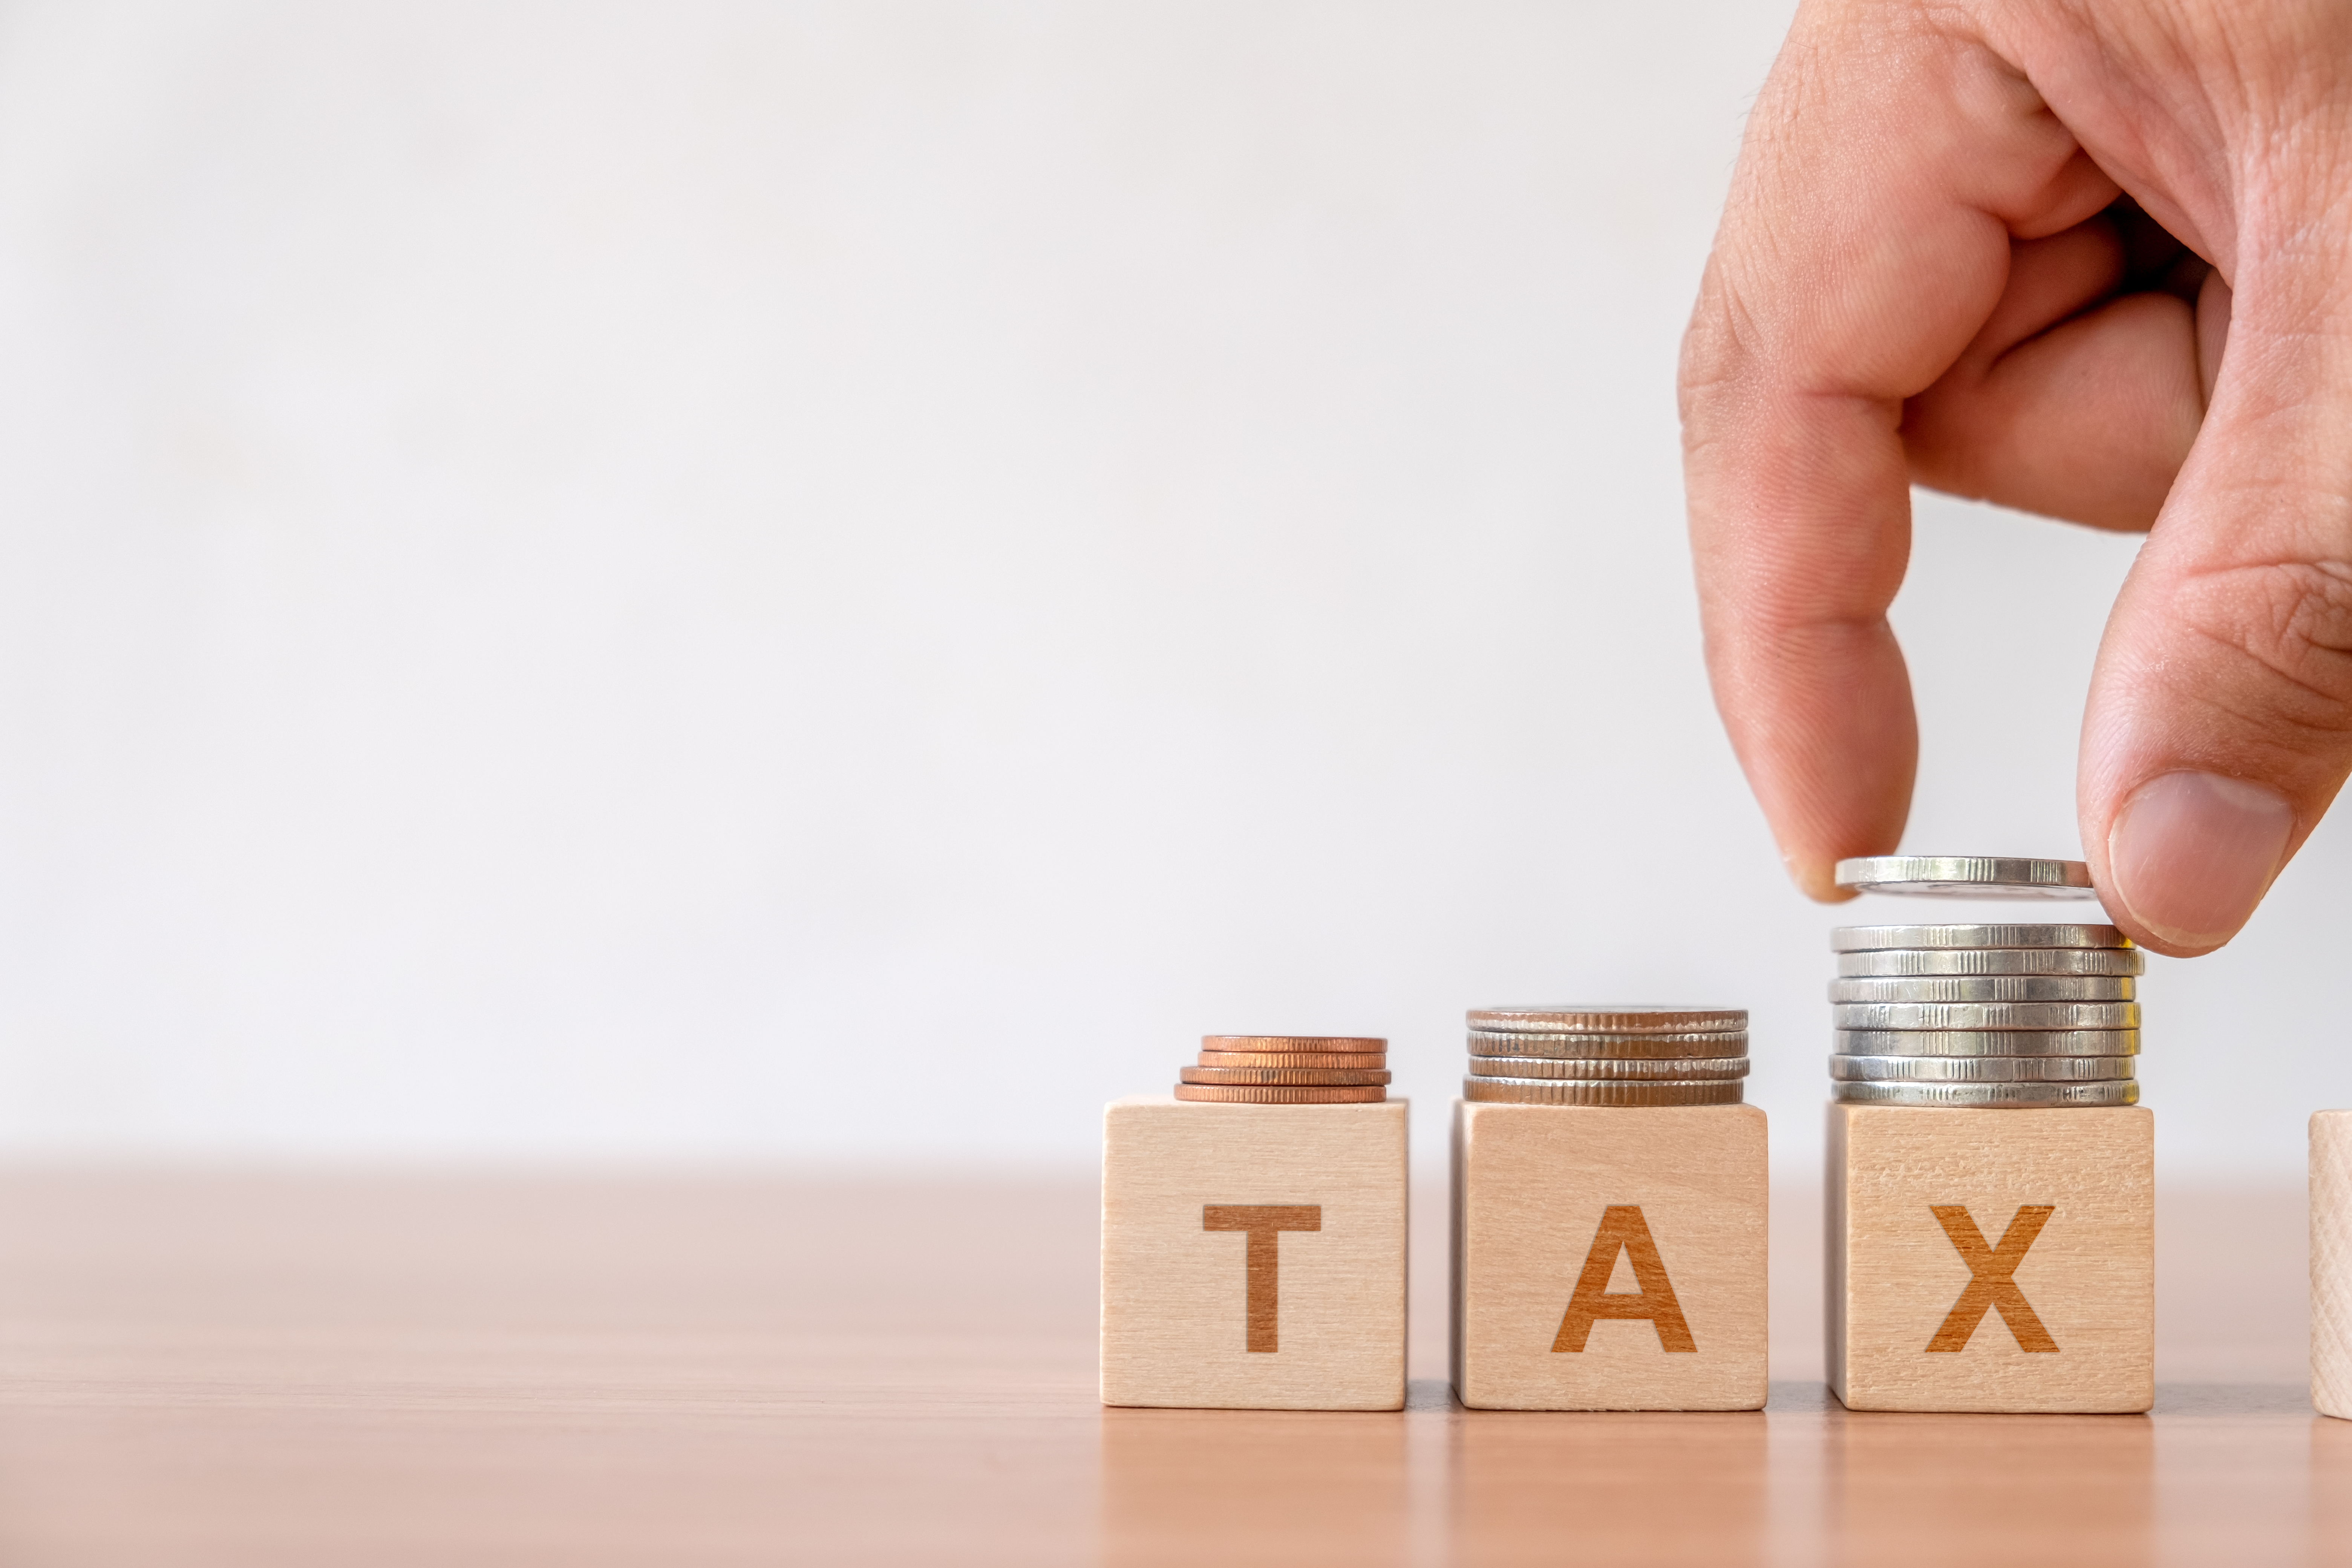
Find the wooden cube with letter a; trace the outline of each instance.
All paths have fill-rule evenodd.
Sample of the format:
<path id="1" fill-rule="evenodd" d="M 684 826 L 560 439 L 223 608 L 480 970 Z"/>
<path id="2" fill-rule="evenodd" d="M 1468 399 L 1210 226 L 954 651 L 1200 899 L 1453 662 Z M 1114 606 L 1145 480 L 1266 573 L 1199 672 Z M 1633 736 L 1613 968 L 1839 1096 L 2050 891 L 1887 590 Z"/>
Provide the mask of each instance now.
<path id="1" fill-rule="evenodd" d="M 1456 1102 L 1454 1151 L 1454 1382 L 1460 1402 L 1471 1408 L 1542 1410 L 1731 1410 L 1761 1408 L 1767 1397 L 1767 1228 L 1769 1169 L 1766 1115 L 1754 1106 L 1599 1107 Z"/>
<path id="2" fill-rule="evenodd" d="M 2143 1107 L 1977 1109 L 1832 1104 L 1828 1145 L 1828 1376 L 1832 1389 L 1851 1409 L 1963 1412 L 2140 1412 L 2152 1406 L 2154 1388 L 2153 1115 Z"/>
<path id="3" fill-rule="evenodd" d="M 1100 1399 L 1114 1405 L 1350 1410 L 1402 1409 L 1405 1388 L 1407 1210 L 1407 1101 L 1337 1105 L 1207 1104 L 1150 1094 L 1114 1100 L 1105 1112 Z"/>

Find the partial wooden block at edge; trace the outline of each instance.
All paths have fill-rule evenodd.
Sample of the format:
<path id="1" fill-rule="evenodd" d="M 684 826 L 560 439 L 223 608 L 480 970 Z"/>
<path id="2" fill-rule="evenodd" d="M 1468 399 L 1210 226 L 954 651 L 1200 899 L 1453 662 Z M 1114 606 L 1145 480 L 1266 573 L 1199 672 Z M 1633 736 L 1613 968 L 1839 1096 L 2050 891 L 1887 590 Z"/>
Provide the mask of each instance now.
<path id="1" fill-rule="evenodd" d="M 1105 1110 L 1100 1396 L 1107 1405 L 1396 1411 L 1405 1398 L 1408 1106 L 1404 1100 L 1354 1105 L 1263 1105 L 1180 1102 L 1164 1093 L 1114 1100 Z"/>
<path id="2" fill-rule="evenodd" d="M 2311 1399 L 2315 1409 L 2325 1415 L 2352 1419 L 2352 1110 L 2320 1110 L 2309 1120 Z"/>
<path id="3" fill-rule="evenodd" d="M 1540 1410 L 1740 1410 L 1762 1408 L 1768 1394 L 1768 1136 L 1766 1114 L 1754 1106 L 1602 1108 L 1455 1102 L 1454 1131 L 1452 1373 L 1458 1399 L 1468 1408 Z"/>
<path id="4" fill-rule="evenodd" d="M 1828 1133 L 1827 1359 L 1830 1387 L 1850 1409 L 1891 1411 L 2126 1413 L 2148 1410 L 2154 1395 L 2154 1248 L 2153 1116 L 2145 1107 L 1993 1110 L 1831 1105 Z"/>

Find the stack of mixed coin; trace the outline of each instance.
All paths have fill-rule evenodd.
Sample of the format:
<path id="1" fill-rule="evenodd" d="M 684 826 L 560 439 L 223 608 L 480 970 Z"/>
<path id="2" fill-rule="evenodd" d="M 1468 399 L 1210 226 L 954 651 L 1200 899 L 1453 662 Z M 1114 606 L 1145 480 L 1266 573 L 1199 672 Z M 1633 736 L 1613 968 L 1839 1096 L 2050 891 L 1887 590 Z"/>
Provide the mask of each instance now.
<path id="1" fill-rule="evenodd" d="M 1179 1100 L 1265 1104 L 1371 1103 L 1384 1101 L 1391 1075 L 1385 1065 L 1385 1038 L 1349 1037 L 1266 1037 L 1215 1035 L 1204 1037 L 1196 1066 L 1182 1068 L 1173 1096 Z"/>
<path id="2" fill-rule="evenodd" d="M 2104 924 L 1954 924 L 1846 927 L 1832 931 L 1839 977 L 1830 987 L 1836 1034 L 1830 1065 L 1835 1100 L 1854 1103 L 1998 1108 L 2126 1105 L 2139 1099 L 2134 1070 L 2141 1024 L 2135 989 L 2145 958 L 2115 926 Z M 2088 868 L 2081 862 L 1968 858 L 1885 857 L 1841 861 L 1835 869 L 1838 885 L 1861 890 L 1963 897 L 2093 897 Z"/>
<path id="3" fill-rule="evenodd" d="M 1463 1095 L 1469 1101 L 1590 1106 L 1678 1106 L 1740 1103 L 1748 1066 L 1747 1010 L 1641 1005 L 1489 1007 L 1468 1012 L 1469 1071 Z"/>

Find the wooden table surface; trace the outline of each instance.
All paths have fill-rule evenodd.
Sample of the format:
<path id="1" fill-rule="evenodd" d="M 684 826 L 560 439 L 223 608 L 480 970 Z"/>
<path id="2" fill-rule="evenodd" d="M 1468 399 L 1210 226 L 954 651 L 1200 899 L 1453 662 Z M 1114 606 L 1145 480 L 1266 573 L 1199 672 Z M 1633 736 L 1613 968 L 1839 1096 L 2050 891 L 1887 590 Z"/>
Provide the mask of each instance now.
<path id="1" fill-rule="evenodd" d="M 1417 1184 L 1412 1408 L 1401 1415 L 1104 1410 L 1094 1402 L 1095 1187 L 1078 1178 L 224 1173 L 19 1170 L 0 1176 L 0 1563 L 11 1568 L 156 1565 L 886 1563 L 2165 1563 L 2352 1562 L 2352 1425 L 2313 1416 L 2302 1389 L 2302 1217 L 2294 1189 L 2167 1191 L 2160 1233 L 2161 1399 L 2153 1417 L 1847 1415 L 1818 1385 L 1818 1212 L 1802 1188 L 1775 1190 L 1774 1403 L 1764 1414 L 1603 1415 L 1463 1413 L 1443 1386 L 1443 1193 Z"/>

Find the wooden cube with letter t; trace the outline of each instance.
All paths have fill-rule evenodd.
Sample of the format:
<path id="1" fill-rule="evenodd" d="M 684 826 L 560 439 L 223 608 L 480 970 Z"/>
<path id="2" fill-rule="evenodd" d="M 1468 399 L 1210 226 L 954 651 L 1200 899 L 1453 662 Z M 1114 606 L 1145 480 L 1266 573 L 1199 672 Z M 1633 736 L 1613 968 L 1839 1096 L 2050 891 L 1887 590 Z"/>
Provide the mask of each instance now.
<path id="1" fill-rule="evenodd" d="M 1363 1104 L 1207 1104 L 1148 1094 L 1112 1101 L 1105 1117 L 1100 1398 L 1112 1405 L 1351 1410 L 1402 1409 L 1405 1385 L 1407 1103 L 1400 1099 Z"/>
<path id="2" fill-rule="evenodd" d="M 1731 1410 L 1761 1408 L 1767 1394 L 1767 1126 L 1764 1112 L 1749 1105 L 1608 1107 L 1456 1102 L 1454 1154 L 1454 1382 L 1460 1402 L 1471 1408 L 1540 1410 Z"/>
<path id="3" fill-rule="evenodd" d="M 2153 1115 L 2137 1106 L 1996 1109 L 1833 1104 L 1830 1109 L 1828 1152 L 1828 1376 L 1832 1390 L 1851 1409 L 1961 1412 L 2140 1412 L 2154 1402 Z"/>

